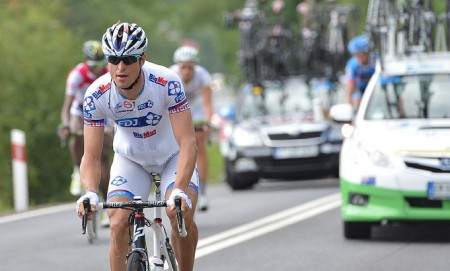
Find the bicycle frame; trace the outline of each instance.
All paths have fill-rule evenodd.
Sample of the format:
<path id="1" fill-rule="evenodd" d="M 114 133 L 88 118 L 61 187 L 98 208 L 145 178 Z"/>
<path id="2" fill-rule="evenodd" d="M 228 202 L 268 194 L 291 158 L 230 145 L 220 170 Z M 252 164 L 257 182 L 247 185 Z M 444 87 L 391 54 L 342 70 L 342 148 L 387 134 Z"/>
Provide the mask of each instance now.
<path id="1" fill-rule="evenodd" d="M 167 261 L 169 265 L 169 270 L 174 270 L 167 251 L 169 246 L 170 251 L 172 249 L 168 238 L 163 227 L 162 220 L 162 216 L 161 207 L 165 206 L 154 207 L 154 216 L 153 221 L 146 220 L 144 212 L 142 207 L 137 208 L 132 214 L 134 221 L 134 230 L 132 236 L 130 232 L 130 241 L 133 236 L 133 241 L 131 242 L 132 250 L 127 256 L 127 259 L 133 253 L 140 253 L 144 259 L 148 259 L 152 256 L 161 259 L 168 259 Z M 152 230 L 153 236 L 153 254 L 148 256 L 145 235 L 145 226 L 149 226 Z M 161 180 L 159 175 L 153 175 L 153 179 L 155 184 L 155 202 L 161 202 L 161 191 L 160 186 Z M 146 261 L 146 270 L 150 270 L 149 263 L 150 262 Z"/>
<path id="2" fill-rule="evenodd" d="M 134 270 L 134 265 L 145 265 L 145 270 L 150 271 L 150 263 L 149 259 L 156 257 L 164 262 L 166 260 L 170 270 L 177 271 L 177 266 L 170 240 L 162 222 L 162 207 L 167 207 L 167 202 L 160 199 L 162 198 L 160 189 L 161 179 L 160 175 L 151 173 L 155 184 L 155 201 L 143 201 L 139 196 L 135 196 L 133 200 L 128 202 L 118 202 L 100 203 L 99 208 L 121 208 L 131 211 L 128 221 L 129 225 L 133 225 L 133 230 L 129 230 L 129 244 L 131 248 L 131 252 L 127 254 L 128 268 Z M 185 236 L 186 232 L 181 214 L 181 199 L 176 196 L 175 201 L 176 212 L 179 225 L 179 232 L 181 236 Z M 148 252 L 145 234 L 145 227 L 151 227 L 153 234 L 153 250 L 151 256 Z M 153 221 L 148 220 L 145 216 L 144 212 L 144 208 L 154 208 L 154 216 Z"/>

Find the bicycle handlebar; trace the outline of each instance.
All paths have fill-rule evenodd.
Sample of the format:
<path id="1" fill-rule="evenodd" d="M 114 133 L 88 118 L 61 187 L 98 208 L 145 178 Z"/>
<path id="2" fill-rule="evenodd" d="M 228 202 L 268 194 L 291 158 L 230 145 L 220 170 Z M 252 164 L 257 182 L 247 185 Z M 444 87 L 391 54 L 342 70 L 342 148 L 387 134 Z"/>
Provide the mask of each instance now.
<path id="1" fill-rule="evenodd" d="M 103 209 L 114 208 L 128 208 L 126 207 L 135 208 L 146 208 L 163 207 L 167 207 L 167 205 L 166 201 L 139 201 L 131 200 L 133 201 L 125 202 L 103 202 L 99 203 L 98 207 Z"/>
<path id="2" fill-rule="evenodd" d="M 102 202 L 98 204 L 98 207 L 102 209 L 115 208 L 146 208 L 163 207 L 167 207 L 167 203 L 165 200 L 161 201 L 137 201 L 133 200 L 128 202 Z M 174 201 L 175 203 L 175 208 L 177 217 L 178 227 L 178 231 L 181 237 L 187 237 L 187 232 L 185 226 L 184 219 L 181 213 L 181 197 L 176 197 Z"/>
<path id="3" fill-rule="evenodd" d="M 181 197 L 177 196 L 176 196 L 174 200 L 175 208 L 177 216 L 178 231 L 181 237 L 185 237 L 187 236 L 187 232 L 185 226 L 184 219 L 181 214 Z"/>
<path id="4" fill-rule="evenodd" d="M 93 220 L 89 220 L 88 217 L 88 213 L 91 211 L 90 202 L 89 198 L 85 198 L 83 201 L 83 206 L 85 214 L 83 215 L 82 220 L 82 234 L 86 234 L 86 231 L 89 239 L 91 240 L 96 238 L 96 235 L 94 229 Z"/>

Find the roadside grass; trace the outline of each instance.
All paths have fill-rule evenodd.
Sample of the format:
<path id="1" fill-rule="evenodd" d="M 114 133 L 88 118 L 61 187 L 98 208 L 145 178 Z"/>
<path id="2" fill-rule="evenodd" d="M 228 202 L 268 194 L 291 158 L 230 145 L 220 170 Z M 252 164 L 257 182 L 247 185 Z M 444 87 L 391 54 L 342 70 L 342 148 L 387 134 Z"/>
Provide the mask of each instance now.
<path id="1" fill-rule="evenodd" d="M 209 162 L 208 175 L 208 183 L 211 184 L 216 184 L 224 182 L 225 175 L 224 174 L 224 165 L 223 158 L 220 152 L 219 145 L 219 144 L 214 142 L 214 143 L 207 145 L 208 158 Z"/>

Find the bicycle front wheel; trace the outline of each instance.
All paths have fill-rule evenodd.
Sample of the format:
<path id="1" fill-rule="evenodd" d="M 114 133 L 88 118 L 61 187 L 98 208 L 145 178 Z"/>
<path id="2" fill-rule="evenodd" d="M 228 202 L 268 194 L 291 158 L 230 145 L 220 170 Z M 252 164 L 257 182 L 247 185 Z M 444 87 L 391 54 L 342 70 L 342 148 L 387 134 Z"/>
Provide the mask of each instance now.
<path id="1" fill-rule="evenodd" d="M 92 221 L 94 236 L 95 234 L 95 240 L 97 237 L 97 214 L 94 214 L 93 221 Z M 88 238 L 88 240 L 89 244 L 93 244 L 94 243 L 94 239 L 92 239 Z"/>
<path id="2" fill-rule="evenodd" d="M 142 261 L 141 256 L 139 253 L 133 253 L 131 254 L 130 254 L 127 260 L 127 271 L 146 271 L 146 268 L 145 263 L 146 262 Z"/>
<path id="3" fill-rule="evenodd" d="M 166 241 L 166 245 L 165 249 L 162 250 L 165 258 L 164 259 L 165 262 L 166 260 L 170 271 L 178 271 L 177 265 L 173 249 L 168 241 L 167 243 Z"/>

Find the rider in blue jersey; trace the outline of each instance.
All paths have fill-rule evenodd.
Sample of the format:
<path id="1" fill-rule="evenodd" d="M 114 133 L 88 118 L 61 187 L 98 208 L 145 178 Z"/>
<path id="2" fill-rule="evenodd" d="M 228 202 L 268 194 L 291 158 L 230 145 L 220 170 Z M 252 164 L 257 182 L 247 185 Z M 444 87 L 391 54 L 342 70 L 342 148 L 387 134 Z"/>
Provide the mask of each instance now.
<path id="1" fill-rule="evenodd" d="M 349 52 L 352 54 L 352 58 L 348 60 L 345 68 L 346 74 L 346 101 L 357 108 L 363 93 L 371 77 L 375 71 L 375 59 L 374 55 L 370 53 L 370 44 L 368 38 L 363 35 L 354 38 L 349 42 L 348 47 Z"/>

